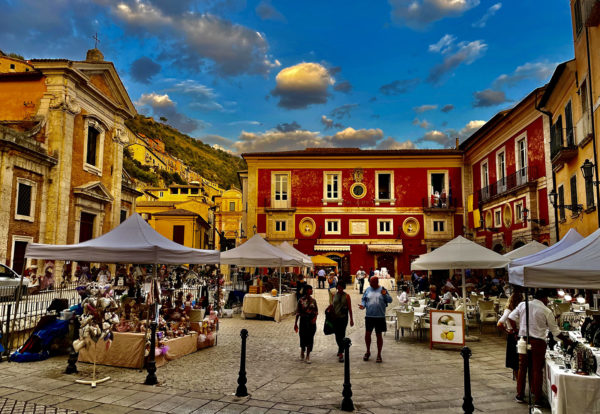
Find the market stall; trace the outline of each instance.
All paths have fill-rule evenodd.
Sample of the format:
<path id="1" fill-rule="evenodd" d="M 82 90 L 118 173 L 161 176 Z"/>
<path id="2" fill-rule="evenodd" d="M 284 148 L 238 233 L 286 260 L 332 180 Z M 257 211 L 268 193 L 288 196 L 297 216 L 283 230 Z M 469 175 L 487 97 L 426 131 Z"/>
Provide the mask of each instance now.
<path id="1" fill-rule="evenodd" d="M 534 241 L 528 243 L 503 255 L 505 257 L 512 260 L 532 255 L 548 248 L 547 246 L 534 240 Z"/>
<path id="2" fill-rule="evenodd" d="M 28 244 L 25 256 L 30 258 L 60 260 L 70 260 L 90 262 L 152 264 L 154 271 L 151 293 L 145 303 L 146 309 L 128 320 L 121 317 L 122 309 L 116 305 L 103 305 L 107 300 L 114 302 L 110 294 L 110 286 L 96 286 L 93 290 L 95 297 L 87 296 L 88 303 L 83 306 L 84 314 L 80 316 L 80 337 L 74 344 L 82 359 L 98 363 L 101 359 L 106 362 L 110 362 L 141 367 L 143 359 L 147 354 L 149 364 L 160 363 L 160 355 L 165 351 L 165 341 L 174 340 L 172 352 L 180 356 L 191 350 L 191 338 L 203 335 L 205 339 L 208 332 L 198 334 L 189 332 L 189 319 L 183 315 L 176 317 L 172 325 L 159 314 L 160 289 L 157 280 L 157 264 L 214 264 L 219 263 L 219 251 L 203 250 L 189 248 L 169 240 L 158 233 L 144 221 L 140 215 L 134 214 L 116 228 L 97 238 L 73 245 L 62 245 Z M 110 309 L 111 320 L 108 325 L 104 319 L 98 318 L 98 309 Z M 104 341 L 109 343 L 109 349 L 98 344 Z M 114 344 L 112 338 L 117 345 L 114 351 L 109 350 Z M 150 324 L 145 320 L 149 317 L 153 320 Z M 101 336 L 95 335 L 98 330 L 102 332 Z M 215 321 L 217 316 L 210 314 Z M 125 332 L 115 331 L 122 328 Z M 90 341 L 90 332 L 94 334 Z M 196 349 L 199 342 L 196 338 Z M 180 338 L 188 336 L 187 340 Z M 143 344 L 139 345 L 142 337 Z"/>
<path id="3" fill-rule="evenodd" d="M 465 323 L 467 330 L 465 339 L 469 341 L 468 330 L 468 323 L 466 297 L 465 269 L 490 269 L 506 267 L 510 261 L 499 254 L 461 236 L 459 236 L 440 247 L 429 253 L 419 256 L 411 265 L 411 270 L 462 270 L 462 301 Z"/>
<path id="4" fill-rule="evenodd" d="M 547 250 L 537 253 L 537 261 L 529 261 L 527 257 L 521 259 L 524 265 L 516 265 L 512 263 L 509 267 L 509 282 L 525 287 L 556 288 L 577 288 L 600 289 L 600 229 L 586 237 L 561 249 L 554 249 L 554 255 L 540 255 Z M 598 390 L 600 390 L 600 378 L 594 369 L 585 369 L 590 365 L 589 361 L 596 362 L 595 352 L 583 337 L 576 338 L 572 336 L 579 350 L 573 364 L 566 361 L 572 358 L 562 350 L 548 350 L 546 357 L 546 375 L 547 385 L 546 389 L 553 413 L 588 412 L 600 412 L 598 404 Z"/>
<path id="5" fill-rule="evenodd" d="M 254 267 L 265 267 L 280 268 L 290 266 L 296 266 L 300 267 L 304 265 L 302 259 L 294 257 L 288 254 L 264 240 L 260 235 L 257 234 L 238 247 L 222 253 L 221 256 L 221 264 Z M 295 312 L 295 305 L 292 310 L 287 304 L 290 302 L 295 302 L 295 294 L 282 295 L 281 288 L 281 272 L 279 272 L 279 289 L 276 296 L 269 297 L 261 295 L 245 295 L 244 297 L 242 310 L 245 315 L 254 314 L 260 314 L 265 316 L 274 317 L 278 315 L 277 322 L 284 314 Z"/>

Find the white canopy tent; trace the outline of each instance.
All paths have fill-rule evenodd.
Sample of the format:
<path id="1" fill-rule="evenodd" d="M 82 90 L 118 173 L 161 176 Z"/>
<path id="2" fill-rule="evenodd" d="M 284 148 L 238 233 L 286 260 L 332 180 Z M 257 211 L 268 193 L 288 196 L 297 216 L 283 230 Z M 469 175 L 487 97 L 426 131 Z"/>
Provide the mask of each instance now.
<path id="1" fill-rule="evenodd" d="M 465 316 L 465 320 L 468 330 L 468 322 L 466 304 L 466 291 L 465 274 L 464 269 L 489 269 L 506 267 L 509 264 L 510 260 L 497 253 L 461 236 L 459 236 L 431 252 L 420 256 L 411 265 L 411 270 L 461 270 L 462 277 L 463 311 Z"/>
<path id="2" fill-rule="evenodd" d="M 25 257 L 50 260 L 65 260 L 95 262 L 119 263 L 160 264 L 180 264 L 184 263 L 197 264 L 219 264 L 219 252 L 215 250 L 204 250 L 190 248 L 171 241 L 157 232 L 137 213 L 132 215 L 110 232 L 96 238 L 78 244 L 66 245 L 56 245 L 33 243 L 27 245 Z"/>
<path id="3" fill-rule="evenodd" d="M 526 287 L 569 288 L 577 288 L 596 289 L 600 288 L 600 228 L 587 237 L 559 251 L 555 250 L 555 254 L 544 257 L 537 261 L 520 266 L 515 266 L 513 262 L 509 268 L 509 281 L 514 284 Z"/>
<path id="4" fill-rule="evenodd" d="M 277 267 L 296 266 L 300 267 L 304 265 L 302 260 L 295 258 L 267 242 L 258 233 L 241 245 L 225 252 L 221 253 L 221 264 L 255 267 Z M 279 271 L 279 289 L 278 294 L 281 294 L 281 270 Z"/>
<path id="5" fill-rule="evenodd" d="M 549 247 L 535 240 L 522 246 L 503 255 L 506 258 L 513 260 L 534 254 L 548 248 Z"/>
<path id="6" fill-rule="evenodd" d="M 302 261 L 304 267 L 313 268 L 313 262 L 309 256 L 299 251 L 286 241 L 277 246 L 277 247 L 289 255 L 297 259 Z"/>
<path id="7" fill-rule="evenodd" d="M 561 240 L 549 247 L 536 253 L 531 254 L 527 256 L 515 259 L 509 264 L 509 267 L 523 266 L 527 264 L 534 263 L 562 251 L 572 245 L 582 240 L 584 238 L 574 229 L 570 229 L 563 237 Z"/>

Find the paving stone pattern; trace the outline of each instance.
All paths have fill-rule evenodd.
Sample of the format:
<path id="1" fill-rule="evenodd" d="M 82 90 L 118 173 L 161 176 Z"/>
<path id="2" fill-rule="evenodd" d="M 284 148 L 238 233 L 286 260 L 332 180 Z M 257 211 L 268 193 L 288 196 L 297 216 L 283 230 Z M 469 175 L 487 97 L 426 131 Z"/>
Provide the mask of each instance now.
<path id="1" fill-rule="evenodd" d="M 0 363 L 0 413 L 146 413 L 151 412 L 174 413 L 311 413 L 316 414 L 339 413 L 343 386 L 343 365 L 337 361 L 335 339 L 322 334 L 323 312 L 328 303 L 327 291 L 315 289 L 315 294 L 321 311 L 311 365 L 299 361 L 299 340 L 293 330 L 294 318 L 290 316 L 277 323 L 267 320 L 222 319 L 216 347 L 205 349 L 174 361 L 158 369 L 157 374 L 160 384 L 156 386 L 143 386 L 147 371 L 102 366 L 98 366 L 98 377 L 110 376 L 111 380 L 93 389 L 88 386 L 74 383 L 75 378 L 91 378 L 92 368 L 91 364 L 78 363 L 79 374 L 66 375 L 67 356 L 62 356 L 35 363 Z M 428 341 L 419 342 L 416 337 L 408 334 L 396 343 L 393 332 L 388 332 L 385 338 L 382 364 L 375 363 L 374 355 L 368 363 L 361 360 L 364 353 L 364 312 L 356 308 L 360 298 L 357 292 L 350 290 L 355 314 L 355 326 L 346 331 L 352 342 L 350 363 L 353 398 L 357 413 L 461 413 L 463 401 L 463 361 L 458 348 L 437 346 L 430 351 Z M 488 326 L 480 342 L 467 343 L 473 353 L 471 360 L 472 389 L 476 412 L 501 413 L 528 413 L 527 407 L 514 402 L 515 386 L 510 370 L 504 367 L 505 339 Z M 246 398 L 235 398 L 240 359 L 240 331 L 243 327 L 248 330 L 246 371 L 250 396 Z"/>

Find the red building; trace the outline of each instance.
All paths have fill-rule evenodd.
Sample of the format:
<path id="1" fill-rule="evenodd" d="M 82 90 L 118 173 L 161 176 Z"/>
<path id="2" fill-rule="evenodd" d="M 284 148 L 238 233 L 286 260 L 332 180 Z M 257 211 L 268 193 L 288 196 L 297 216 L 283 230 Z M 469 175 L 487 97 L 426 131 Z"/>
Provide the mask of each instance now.
<path id="1" fill-rule="evenodd" d="M 460 145 L 465 157 L 465 193 L 467 197 L 467 215 L 468 225 L 476 241 L 498 252 L 510 251 L 534 240 L 548 245 L 556 241 L 554 212 L 548 201 L 548 188 L 552 189 L 552 177 L 548 151 L 549 133 L 548 118 L 536 109 L 536 103 L 543 94 L 545 88 L 538 88 L 510 110 L 500 112 Z"/>
<path id="2" fill-rule="evenodd" d="M 260 233 L 275 245 L 286 240 L 308 255 L 323 254 L 336 261 L 345 275 L 354 274 L 362 266 L 366 270 L 386 267 L 391 275 L 410 273 L 410 261 L 463 233 L 463 216 L 462 151 L 449 149 L 439 150 L 363 150 L 352 148 L 320 149 L 310 148 L 300 151 L 243 154 L 248 165 L 247 182 L 242 184 L 247 205 L 246 234 Z"/>

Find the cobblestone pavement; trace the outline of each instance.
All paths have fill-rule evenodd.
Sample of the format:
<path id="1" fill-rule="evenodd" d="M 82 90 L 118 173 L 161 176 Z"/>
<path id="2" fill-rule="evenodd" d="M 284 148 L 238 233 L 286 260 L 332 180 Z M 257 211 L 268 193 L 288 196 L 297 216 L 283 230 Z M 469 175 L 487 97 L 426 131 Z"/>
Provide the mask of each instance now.
<path id="1" fill-rule="evenodd" d="M 277 323 L 265 320 L 222 319 L 217 346 L 203 350 L 174 361 L 158 369 L 159 386 L 144 386 L 146 371 L 98 366 L 100 378 L 109 375 L 112 379 L 94 389 L 74 382 L 76 378 L 91 377 L 92 365 L 79 363 L 79 374 L 65 375 L 66 356 L 28 364 L 0 363 L 0 413 L 69 413 L 76 412 L 99 413 L 130 413 L 153 412 L 186 413 L 337 413 L 342 397 L 343 365 L 337 361 L 334 337 L 322 335 L 323 318 L 320 314 L 311 365 L 299 361 L 299 340 L 293 329 L 294 318 L 290 316 Z M 352 342 L 350 362 L 353 397 L 357 413 L 460 413 L 463 401 L 463 360 L 458 349 L 437 347 L 430 351 L 428 341 L 419 342 L 416 337 L 406 336 L 396 343 L 393 332 L 386 333 L 383 353 L 384 364 L 376 364 L 374 358 L 364 363 L 364 312 L 357 309 L 358 293 L 351 290 L 356 325 L 346 331 Z M 515 388 L 511 372 L 504 367 L 505 339 L 493 332 L 481 336 L 481 341 L 468 344 L 473 353 L 471 360 L 472 390 L 476 412 L 503 413 L 527 413 L 527 407 L 514 402 Z M 249 331 L 247 346 L 247 385 L 251 397 L 237 398 L 232 394 L 236 391 L 240 354 L 240 331 L 243 327 Z M 322 313 L 328 302 L 326 290 L 314 290 Z"/>

